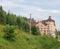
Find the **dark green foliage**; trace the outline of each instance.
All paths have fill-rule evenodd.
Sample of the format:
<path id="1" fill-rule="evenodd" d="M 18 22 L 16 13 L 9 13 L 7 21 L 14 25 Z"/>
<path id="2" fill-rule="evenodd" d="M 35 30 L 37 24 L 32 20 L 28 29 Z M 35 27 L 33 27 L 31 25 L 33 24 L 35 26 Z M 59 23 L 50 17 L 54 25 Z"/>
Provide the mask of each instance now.
<path id="1" fill-rule="evenodd" d="M 56 38 L 58 39 L 59 38 L 60 40 L 60 31 L 56 31 Z"/>
<path id="2" fill-rule="evenodd" d="M 23 30 L 27 32 L 29 32 L 30 31 L 29 24 L 25 22 L 22 22 L 22 26 L 21 24 Z"/>
<path id="3" fill-rule="evenodd" d="M 5 39 L 9 40 L 14 41 L 15 39 L 14 27 L 12 26 L 6 26 L 3 31 L 5 32 L 4 37 Z"/>
<path id="4" fill-rule="evenodd" d="M 31 30 L 32 34 L 35 35 L 40 35 L 40 33 L 39 28 L 34 25 L 32 25 Z"/>
<path id="5" fill-rule="evenodd" d="M 29 20 L 25 17 L 21 17 L 24 19 L 24 23 L 25 22 Z"/>
<path id="6" fill-rule="evenodd" d="M 6 22 L 6 14 L 4 10 L 3 11 L 2 6 L 0 6 L 0 24 L 5 24 Z"/>
<path id="7" fill-rule="evenodd" d="M 29 30 L 29 24 L 27 23 L 28 19 L 26 17 L 18 16 L 15 15 L 10 13 L 9 11 L 7 15 L 2 8 L 2 5 L 0 8 L 0 24 L 6 24 L 13 25 L 17 25 L 19 29 L 21 29 L 25 31 L 25 32 L 29 32 L 30 28 Z"/>
<path id="8" fill-rule="evenodd" d="M 57 35 L 60 35 L 60 31 L 56 32 L 59 34 Z"/>
<path id="9" fill-rule="evenodd" d="M 27 22 L 27 18 L 23 17 L 24 18 L 20 17 L 17 17 L 17 24 L 20 30 L 21 29 L 25 31 L 25 32 L 29 32 L 30 28 L 29 30 L 29 24 Z"/>
<path id="10" fill-rule="evenodd" d="M 17 21 L 16 15 L 15 15 L 8 13 L 6 16 L 6 24 L 12 25 L 16 25 L 16 21 Z"/>
<path id="11" fill-rule="evenodd" d="M 17 17 L 17 24 L 19 28 L 20 30 L 21 28 L 21 21 L 20 17 Z"/>
<path id="12" fill-rule="evenodd" d="M 3 9 L 1 5 L 0 8 L 1 12 Z"/>

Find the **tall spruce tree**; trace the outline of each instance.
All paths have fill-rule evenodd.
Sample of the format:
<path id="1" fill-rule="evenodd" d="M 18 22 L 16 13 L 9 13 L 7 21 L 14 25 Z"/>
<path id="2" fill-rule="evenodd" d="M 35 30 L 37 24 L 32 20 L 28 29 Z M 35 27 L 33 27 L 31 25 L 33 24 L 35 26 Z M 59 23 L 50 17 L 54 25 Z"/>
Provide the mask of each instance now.
<path id="1" fill-rule="evenodd" d="M 6 13 L 3 9 L 1 5 L 0 8 L 0 24 L 5 24 L 6 22 Z"/>

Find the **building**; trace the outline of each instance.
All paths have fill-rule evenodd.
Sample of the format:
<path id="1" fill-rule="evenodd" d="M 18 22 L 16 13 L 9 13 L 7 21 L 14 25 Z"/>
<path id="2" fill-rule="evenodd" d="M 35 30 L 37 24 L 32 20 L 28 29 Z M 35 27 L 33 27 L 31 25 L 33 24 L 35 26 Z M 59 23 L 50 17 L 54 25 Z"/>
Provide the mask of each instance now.
<path id="1" fill-rule="evenodd" d="M 31 20 L 31 24 L 33 24 L 37 26 L 38 27 L 39 27 L 41 34 L 42 35 L 47 34 L 45 35 L 50 35 L 54 37 L 55 37 L 56 28 L 55 23 L 55 22 L 51 17 L 50 15 L 49 18 L 46 20 L 39 21 L 35 21 Z"/>
<path id="2" fill-rule="evenodd" d="M 55 22 L 51 17 L 50 15 L 49 18 L 47 20 L 37 21 L 39 22 L 35 25 L 38 26 L 40 30 L 42 35 L 44 34 L 54 36 L 55 37 L 56 28 L 55 23 Z"/>

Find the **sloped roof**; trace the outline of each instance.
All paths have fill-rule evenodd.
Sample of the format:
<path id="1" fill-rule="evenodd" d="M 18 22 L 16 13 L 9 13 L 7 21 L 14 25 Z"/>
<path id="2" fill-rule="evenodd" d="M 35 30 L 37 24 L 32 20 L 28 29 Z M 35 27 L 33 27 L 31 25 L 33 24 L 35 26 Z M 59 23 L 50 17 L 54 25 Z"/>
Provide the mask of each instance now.
<path id="1" fill-rule="evenodd" d="M 29 18 L 29 23 L 36 25 L 37 24 L 41 22 L 43 25 L 47 25 L 47 23 L 45 23 L 49 21 L 50 22 L 54 22 L 54 26 L 55 24 L 55 22 L 51 17 L 50 15 L 49 18 L 47 20 L 43 20 L 39 22 L 40 21 L 37 22 L 33 19 L 30 20 Z M 31 21 L 31 22 L 30 23 L 30 21 Z"/>
<path id="2" fill-rule="evenodd" d="M 46 22 L 50 21 L 48 22 L 54 22 L 54 24 L 55 26 L 55 22 L 51 17 L 50 15 L 49 18 L 46 20 L 42 20 L 42 22 L 41 20 L 42 24 L 47 25 Z"/>
<path id="3" fill-rule="evenodd" d="M 50 21 L 55 22 L 51 17 L 50 15 L 49 18 L 46 20 L 44 21 L 47 21 L 52 22 Z"/>

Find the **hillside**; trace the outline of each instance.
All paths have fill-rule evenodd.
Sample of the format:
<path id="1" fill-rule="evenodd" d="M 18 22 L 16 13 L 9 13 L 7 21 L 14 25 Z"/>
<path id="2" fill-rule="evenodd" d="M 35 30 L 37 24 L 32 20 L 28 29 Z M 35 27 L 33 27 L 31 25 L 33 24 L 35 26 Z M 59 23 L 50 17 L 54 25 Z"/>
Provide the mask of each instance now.
<path id="1" fill-rule="evenodd" d="M 14 31 L 16 33 L 16 37 L 14 43 L 13 41 L 9 41 L 3 38 L 4 34 L 3 29 L 5 26 L 6 25 L 0 25 L 0 49 L 57 49 L 57 48 L 59 45 L 60 44 L 56 39 L 49 36 L 45 36 L 45 34 L 43 37 L 39 35 L 35 35 L 29 34 L 23 31 L 18 29 L 17 27 Z"/>
<path id="2" fill-rule="evenodd" d="M 3 9 L 1 5 L 0 8 L 0 49 L 58 49 L 56 48 L 60 46 L 60 42 L 57 41 L 57 39 L 50 36 L 45 36 L 47 35 L 41 36 L 40 33 L 39 28 L 34 25 L 31 25 L 31 35 L 30 32 L 30 25 L 27 23 L 29 19 L 25 18 L 27 17 L 18 16 L 14 14 L 8 12 L 7 14 Z"/>

